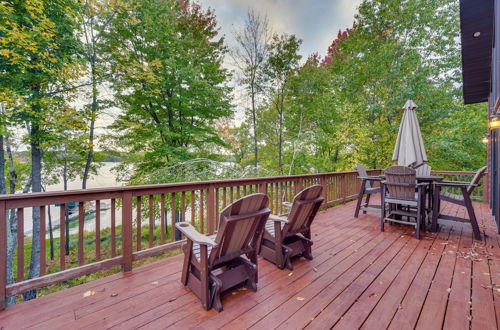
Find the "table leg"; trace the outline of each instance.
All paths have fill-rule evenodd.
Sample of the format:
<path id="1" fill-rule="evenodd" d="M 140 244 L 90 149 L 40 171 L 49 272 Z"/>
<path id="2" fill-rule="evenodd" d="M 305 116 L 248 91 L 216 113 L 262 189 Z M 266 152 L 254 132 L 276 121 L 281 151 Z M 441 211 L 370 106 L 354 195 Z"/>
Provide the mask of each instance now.
<path id="1" fill-rule="evenodd" d="M 435 186 L 434 189 L 433 203 L 432 220 L 432 226 L 431 230 L 435 233 L 438 229 L 438 223 L 437 223 L 439 215 L 440 209 L 440 197 L 439 199 L 441 187 L 439 186 Z"/>

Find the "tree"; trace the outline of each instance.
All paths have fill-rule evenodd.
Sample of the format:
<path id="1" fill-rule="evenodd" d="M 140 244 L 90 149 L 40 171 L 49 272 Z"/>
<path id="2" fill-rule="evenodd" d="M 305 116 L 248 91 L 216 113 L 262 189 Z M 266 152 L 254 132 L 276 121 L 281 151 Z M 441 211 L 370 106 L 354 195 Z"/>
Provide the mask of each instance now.
<path id="1" fill-rule="evenodd" d="M 22 2 L 12 1 L 5 1 L 0 4 L 0 19 L 3 23 L 0 27 L 0 94 L 8 94 L 17 96 L 12 109 L 6 109 L 12 113 L 11 118 L 28 131 L 27 138 L 31 154 L 31 190 L 39 193 L 42 189 L 42 151 L 45 144 L 50 143 L 51 131 L 59 124 L 52 120 L 55 114 L 66 101 L 63 96 L 72 89 L 71 83 L 78 77 L 80 70 L 78 65 L 79 41 L 75 34 L 79 25 L 74 15 L 78 8 L 78 2 L 74 0 L 30 0 Z M 33 207 L 33 231 L 29 278 L 33 278 L 39 276 L 40 244 L 39 228 L 40 224 L 40 207 Z M 33 299 L 36 295 L 36 291 L 31 291 L 24 294 L 25 299 Z"/>
<path id="2" fill-rule="evenodd" d="M 216 121 L 231 114 L 228 96 L 230 91 L 226 84 L 229 73 L 221 66 L 226 50 L 222 39 L 218 38 L 215 17 L 211 11 L 203 11 L 200 6 L 185 1 L 167 0 L 129 0 L 127 4 L 128 10 L 117 14 L 111 23 L 111 33 L 105 35 L 107 47 L 107 57 L 113 77 L 111 87 L 115 91 L 116 103 L 124 111 L 111 127 L 114 133 L 109 139 L 119 148 L 128 151 L 128 158 L 120 165 L 123 170 L 130 164 L 134 165 L 135 171 L 129 179 L 132 183 L 156 180 L 153 173 L 177 162 L 201 157 L 210 158 L 215 147 L 223 144 L 214 127 Z"/>
<path id="3" fill-rule="evenodd" d="M 235 32 L 235 37 L 238 47 L 233 50 L 232 54 L 234 62 L 240 73 L 240 81 L 245 87 L 246 91 L 250 98 L 251 102 L 250 115 L 252 123 L 253 135 L 254 159 L 254 167 L 257 168 L 258 164 L 258 147 L 257 118 L 258 96 L 262 90 L 265 83 L 265 77 L 264 69 L 268 54 L 267 50 L 269 42 L 270 34 L 267 17 L 262 17 L 252 10 L 247 13 L 247 18 L 243 29 Z"/>
<path id="4" fill-rule="evenodd" d="M 273 106 L 278 116 L 278 173 L 282 174 L 283 131 L 283 125 L 285 106 L 285 99 L 287 92 L 289 78 L 297 72 L 301 56 L 297 53 L 302 42 L 293 35 L 279 35 L 275 34 L 268 46 L 268 59 L 264 71 L 269 81 L 269 91 Z"/>
<path id="5" fill-rule="evenodd" d="M 125 4 L 117 0 L 85 0 L 82 10 L 79 12 L 84 43 L 83 48 L 84 57 L 87 63 L 87 73 L 90 83 L 90 103 L 84 107 L 88 122 L 88 129 L 87 154 L 82 177 L 82 189 L 86 189 L 88 179 L 94 163 L 95 135 L 95 125 L 101 112 L 110 102 L 101 98 L 99 88 L 105 80 L 106 67 L 102 61 L 102 55 L 104 47 L 103 42 L 103 33 L 109 28 L 109 24 L 119 11 L 126 10 Z"/>

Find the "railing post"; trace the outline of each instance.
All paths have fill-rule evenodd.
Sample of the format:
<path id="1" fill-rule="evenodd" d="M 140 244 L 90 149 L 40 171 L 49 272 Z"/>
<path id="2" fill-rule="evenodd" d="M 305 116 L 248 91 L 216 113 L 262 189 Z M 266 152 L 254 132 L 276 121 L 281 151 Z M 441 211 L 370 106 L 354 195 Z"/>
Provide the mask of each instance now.
<path id="1" fill-rule="evenodd" d="M 320 183 L 323 188 L 322 195 L 324 198 L 323 204 L 322 207 L 324 207 L 326 206 L 328 201 L 327 200 L 327 193 L 326 189 L 327 189 L 326 179 L 324 175 L 321 175 L 320 178 Z"/>
<path id="2" fill-rule="evenodd" d="M 132 240 L 133 236 L 132 211 L 133 207 L 132 202 L 132 192 L 125 192 L 123 196 L 122 205 L 122 254 L 123 258 L 122 263 L 122 271 L 126 272 L 132 270 L 133 253 Z"/>
<path id="3" fill-rule="evenodd" d="M 6 307 L 6 299 L 7 271 L 6 266 L 7 268 L 7 221 L 5 201 L 0 201 L 0 310 L 4 310 Z"/>
<path id="4" fill-rule="evenodd" d="M 260 193 L 266 194 L 267 196 L 267 182 L 263 182 L 265 183 L 261 183 L 259 186 L 259 189 Z"/>
<path id="5" fill-rule="evenodd" d="M 489 170 L 487 174 L 488 175 L 483 176 L 483 194 L 482 199 L 483 203 L 488 204 L 489 204 L 489 199 L 490 195 L 489 188 L 490 177 Z"/>
<path id="6" fill-rule="evenodd" d="M 347 178 L 347 174 L 342 174 L 341 179 L 341 185 L 342 199 L 342 203 L 346 203 L 345 202 L 347 198 L 348 193 Z"/>
<path id="7" fill-rule="evenodd" d="M 207 202 L 207 226 L 208 232 L 210 235 L 214 233 L 214 229 L 215 211 L 214 206 L 215 208 L 215 189 L 214 185 L 209 185 L 208 189 Z"/>
<path id="8" fill-rule="evenodd" d="M 299 179 L 295 181 L 295 195 L 299 193 L 302 189 L 302 181 Z"/>

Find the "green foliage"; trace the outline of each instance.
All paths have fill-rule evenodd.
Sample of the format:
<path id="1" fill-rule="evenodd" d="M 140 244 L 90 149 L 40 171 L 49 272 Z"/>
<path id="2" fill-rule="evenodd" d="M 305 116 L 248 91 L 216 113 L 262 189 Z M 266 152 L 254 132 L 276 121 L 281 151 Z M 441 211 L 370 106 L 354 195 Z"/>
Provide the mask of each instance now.
<path id="1" fill-rule="evenodd" d="M 383 168 L 392 164 L 392 154 L 406 99 L 411 98 L 419 107 L 417 112 L 430 163 L 435 169 L 474 170 L 486 164 L 486 146 L 481 143 L 481 137 L 486 131 L 486 106 L 482 104 L 465 106 L 462 99 L 460 45 L 456 40 L 459 35 L 459 5 L 457 0 L 386 0 L 366 0 L 361 3 L 353 28 L 340 33 L 329 48 L 327 57 L 322 60 L 316 55 L 311 56 L 301 69 L 293 71 L 292 78 L 286 82 L 286 93 L 283 102 L 286 114 L 283 118 L 283 148 L 277 148 L 280 131 L 280 121 L 274 108 L 280 96 L 269 94 L 265 106 L 261 107 L 258 123 L 260 135 L 259 146 L 263 151 L 261 159 L 262 166 L 279 172 L 280 153 L 283 152 L 283 166 L 290 174 L 345 170 L 351 170 L 358 161 L 372 168 Z M 241 127 L 239 137 L 246 129 L 246 124 Z M 287 51 L 282 47 L 279 52 L 282 56 Z"/>
<path id="2" fill-rule="evenodd" d="M 109 61 L 113 75 L 112 87 L 115 92 L 117 104 L 124 110 L 112 126 L 114 133 L 111 139 L 117 147 L 128 152 L 129 156 L 122 165 L 122 169 L 131 163 L 134 167 L 134 171 L 130 178 L 132 183 L 142 182 L 147 175 L 174 163 L 198 157 L 210 157 L 217 146 L 223 145 L 214 127 L 217 120 L 231 114 L 228 99 L 229 89 L 224 85 L 229 75 L 220 65 L 226 50 L 221 39 L 217 39 L 217 28 L 215 18 L 211 11 L 205 12 L 197 5 L 171 0 L 131 0 L 127 2 L 128 10 L 118 13 L 111 23 L 111 33 L 105 35 L 108 51 Z"/>

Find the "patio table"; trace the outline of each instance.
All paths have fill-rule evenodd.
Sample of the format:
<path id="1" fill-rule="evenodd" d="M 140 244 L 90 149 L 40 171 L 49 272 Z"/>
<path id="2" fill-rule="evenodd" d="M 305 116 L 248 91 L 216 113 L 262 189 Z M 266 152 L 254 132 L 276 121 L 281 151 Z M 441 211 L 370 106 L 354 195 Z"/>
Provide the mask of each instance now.
<path id="1" fill-rule="evenodd" d="M 439 182 L 443 181 L 443 177 L 435 176 L 416 176 L 417 182 L 420 183 L 429 183 L 426 194 L 428 198 L 427 213 L 433 212 L 432 211 L 433 207 L 434 195 L 434 191 L 435 191 L 433 183 L 435 182 Z M 379 175 L 379 176 L 381 180 L 385 180 L 385 176 L 383 174 Z M 430 216 L 429 219 L 431 218 Z"/>

